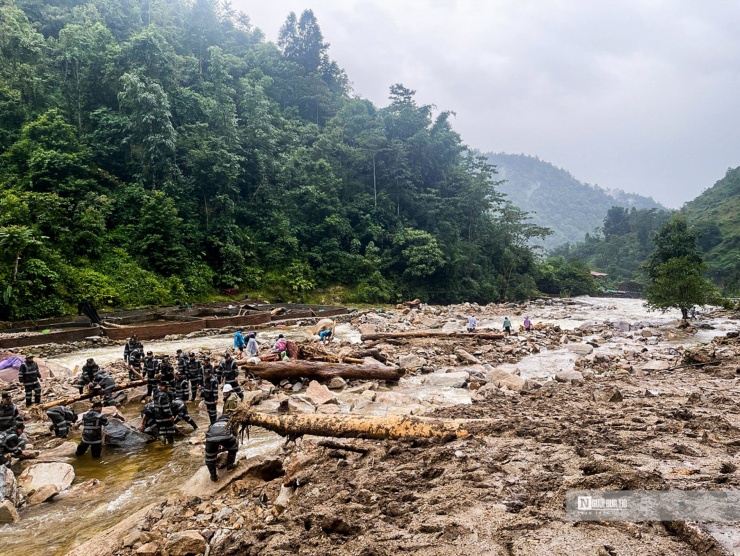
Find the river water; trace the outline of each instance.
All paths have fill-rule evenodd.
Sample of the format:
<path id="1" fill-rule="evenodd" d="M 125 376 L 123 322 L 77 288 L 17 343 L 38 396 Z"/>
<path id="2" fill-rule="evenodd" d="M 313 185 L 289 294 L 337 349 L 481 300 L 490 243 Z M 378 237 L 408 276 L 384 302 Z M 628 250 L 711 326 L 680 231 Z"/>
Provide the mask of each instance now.
<path id="1" fill-rule="evenodd" d="M 188 425 L 181 423 L 178 428 L 186 436 L 178 439 L 173 447 L 154 442 L 133 450 L 106 448 L 101 459 L 93 461 L 88 454 L 81 458 L 71 458 L 77 476 L 69 495 L 62 495 L 50 503 L 24 509 L 20 523 L 0 527 L 0 554 L 27 555 L 60 555 L 154 501 L 164 498 L 203 466 L 203 445 L 190 445 L 186 438 L 192 434 Z M 647 312 L 640 300 L 580 297 L 574 300 L 576 304 L 561 306 L 529 306 L 529 315 L 533 322 L 545 322 L 559 325 L 565 330 L 572 330 L 586 323 L 624 321 L 633 324 L 648 322 L 656 327 L 676 320 L 680 315 Z M 576 356 L 566 348 L 538 353 L 512 366 L 519 368 L 523 377 L 542 378 L 566 368 L 572 368 Z M 182 340 L 146 342 L 145 347 L 157 353 L 172 353 L 179 348 L 185 350 L 213 350 L 217 353 L 232 347 L 232 334 Z M 122 346 L 97 348 L 60 356 L 50 360 L 71 369 L 93 356 L 100 365 L 121 359 Z M 255 428 L 248 443 L 241 446 L 239 458 L 243 458 L 276 451 L 285 440 L 269 432 Z M 468 390 L 453 389 L 435 400 L 435 392 L 422 392 L 422 382 L 413 377 L 400 383 L 398 390 L 418 389 L 430 404 L 470 403 Z M 736 322 L 720 319 L 702 321 L 714 327 L 695 334 L 672 339 L 667 343 L 693 345 L 736 328 Z M 278 327 L 258 332 L 258 338 L 272 343 L 279 333 L 298 341 L 306 339 L 306 330 L 299 327 Z M 336 330 L 336 338 L 353 343 L 359 342 L 359 333 L 348 324 L 339 324 Z M 75 487 L 91 479 L 98 479 L 101 483 L 89 493 L 74 493 Z M 208 418 L 191 404 L 191 415 L 202 429 L 207 426 Z M 482 319 L 480 327 L 500 329 L 501 325 L 498 319 Z M 128 420 L 138 417 L 139 406 L 122 409 Z M 510 316 L 515 330 L 524 319 L 523 314 Z"/>

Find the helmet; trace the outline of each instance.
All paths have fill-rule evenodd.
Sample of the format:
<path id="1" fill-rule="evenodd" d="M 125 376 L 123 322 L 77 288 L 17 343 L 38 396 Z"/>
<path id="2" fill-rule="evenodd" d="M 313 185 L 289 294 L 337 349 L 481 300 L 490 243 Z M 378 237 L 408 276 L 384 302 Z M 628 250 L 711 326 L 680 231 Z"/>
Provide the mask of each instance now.
<path id="1" fill-rule="evenodd" d="M 223 388 L 223 393 L 225 394 L 232 391 L 233 389 L 231 385 L 229 384 L 225 384 Z"/>
<path id="2" fill-rule="evenodd" d="M 94 359 L 92 358 L 88 358 L 87 360 L 87 364 L 91 365 L 94 364 Z"/>

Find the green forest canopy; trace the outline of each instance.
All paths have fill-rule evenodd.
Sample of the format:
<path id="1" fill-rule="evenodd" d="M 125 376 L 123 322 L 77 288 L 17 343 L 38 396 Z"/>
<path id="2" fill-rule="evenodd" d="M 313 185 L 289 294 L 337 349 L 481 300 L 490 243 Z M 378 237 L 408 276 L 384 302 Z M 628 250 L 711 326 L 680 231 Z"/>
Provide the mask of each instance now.
<path id="1" fill-rule="evenodd" d="M 224 287 L 266 293 L 274 299 L 304 299 L 319 288 L 341 285 L 353 301 L 382 302 L 417 296 L 435 302 L 523 299 L 537 291 L 538 266 L 527 241 L 548 231 L 527 223 L 526 215 L 499 194 L 494 169 L 464 145 L 450 123 L 451 113 L 416 103 L 413 91 L 397 83 L 390 88 L 390 104 L 382 109 L 351 93 L 348 77 L 328 56 L 328 45 L 311 10 L 288 16 L 275 46 L 245 16 L 214 0 L 152 2 L 141 0 L 0 0 L 0 284 L 0 318 L 18 319 L 65 314 L 83 298 L 107 307 L 128 307 L 205 299 Z"/>

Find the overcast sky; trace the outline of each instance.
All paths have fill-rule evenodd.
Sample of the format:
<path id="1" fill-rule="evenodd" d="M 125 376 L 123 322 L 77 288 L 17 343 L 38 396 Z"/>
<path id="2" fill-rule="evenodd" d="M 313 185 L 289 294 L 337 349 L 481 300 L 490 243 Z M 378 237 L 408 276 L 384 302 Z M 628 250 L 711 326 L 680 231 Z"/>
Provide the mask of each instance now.
<path id="1" fill-rule="evenodd" d="M 740 4 L 734 1 L 652 0 L 587 1 L 579 0 L 232 0 L 233 7 L 245 12 L 272 42 L 288 13 L 313 9 L 329 47 L 329 55 L 346 71 L 357 94 L 385 107 L 390 84 L 399 83 L 417 91 L 417 102 L 456 112 L 453 124 L 468 145 L 484 151 L 533 154 L 571 172 L 578 180 L 650 196 L 669 207 L 677 208 L 723 177 L 727 168 L 740 165 Z"/>

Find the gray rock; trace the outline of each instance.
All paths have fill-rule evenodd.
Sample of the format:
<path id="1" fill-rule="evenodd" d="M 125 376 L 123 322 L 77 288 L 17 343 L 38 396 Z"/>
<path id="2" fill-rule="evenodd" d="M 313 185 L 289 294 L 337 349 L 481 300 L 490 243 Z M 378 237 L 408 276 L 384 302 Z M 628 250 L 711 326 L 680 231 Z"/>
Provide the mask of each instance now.
<path id="1" fill-rule="evenodd" d="M 672 363 L 668 361 L 662 360 L 651 360 L 640 368 L 644 371 L 651 371 L 666 370 L 672 367 Z"/>
<path id="2" fill-rule="evenodd" d="M 289 413 L 310 414 L 315 412 L 315 407 L 306 399 L 304 395 L 292 395 L 288 400 L 288 409 Z"/>
<path id="3" fill-rule="evenodd" d="M 17 490 L 17 482 L 15 476 L 11 470 L 4 466 L 0 466 L 0 501 L 9 500 L 13 505 L 17 505 L 19 502 L 19 496 Z"/>
<path id="4" fill-rule="evenodd" d="M 562 371 L 556 374 L 555 378 L 557 382 L 566 383 L 570 382 L 571 384 L 578 385 L 582 385 L 584 382 L 584 378 L 581 372 L 570 370 L 565 370 L 567 371 Z"/>
<path id="5" fill-rule="evenodd" d="M 299 381 L 300 382 L 296 382 L 292 387 L 292 391 L 297 392 L 298 392 L 303 389 L 303 384 Z"/>
<path id="6" fill-rule="evenodd" d="M 499 388 L 514 391 L 521 391 L 526 390 L 527 386 L 526 381 L 519 376 L 507 372 L 501 369 L 495 368 L 486 373 L 486 378 L 489 383 L 493 384 Z"/>
<path id="7" fill-rule="evenodd" d="M 343 378 L 339 377 L 335 377 L 333 378 L 332 378 L 328 385 L 329 390 L 330 389 L 337 390 L 342 389 L 346 386 L 346 382 Z"/>
<path id="8" fill-rule="evenodd" d="M 33 465 L 22 472 L 18 479 L 18 484 L 24 488 L 27 492 L 38 489 L 46 485 L 54 485 L 58 487 L 60 491 L 67 489 L 72 483 L 75 477 L 74 469 L 70 464 L 57 462 L 41 462 Z"/>
<path id="9" fill-rule="evenodd" d="M 143 445 L 153 440 L 150 436 L 139 431 L 130 425 L 116 419 L 110 419 L 105 428 L 105 444 L 126 447 Z"/>
<path id="10" fill-rule="evenodd" d="M 402 369 L 415 370 L 421 367 L 426 364 L 426 361 L 422 358 L 416 355 L 411 354 L 409 355 L 404 355 L 399 358 L 399 365 Z"/>
<path id="11" fill-rule="evenodd" d="M 594 401 L 598 402 L 607 403 L 618 403 L 623 401 L 624 397 L 620 390 L 616 388 L 607 388 L 607 389 L 594 392 L 593 397 Z"/>
<path id="12" fill-rule="evenodd" d="M 469 379 L 469 374 L 464 371 L 457 371 L 455 372 L 437 372 L 426 375 L 424 379 L 424 384 L 440 387 L 463 388 Z"/>
<path id="13" fill-rule="evenodd" d="M 581 344 L 574 344 L 568 345 L 568 349 L 574 353 L 580 356 L 584 356 L 588 355 L 592 353 L 594 349 L 592 345 L 585 343 Z"/>

